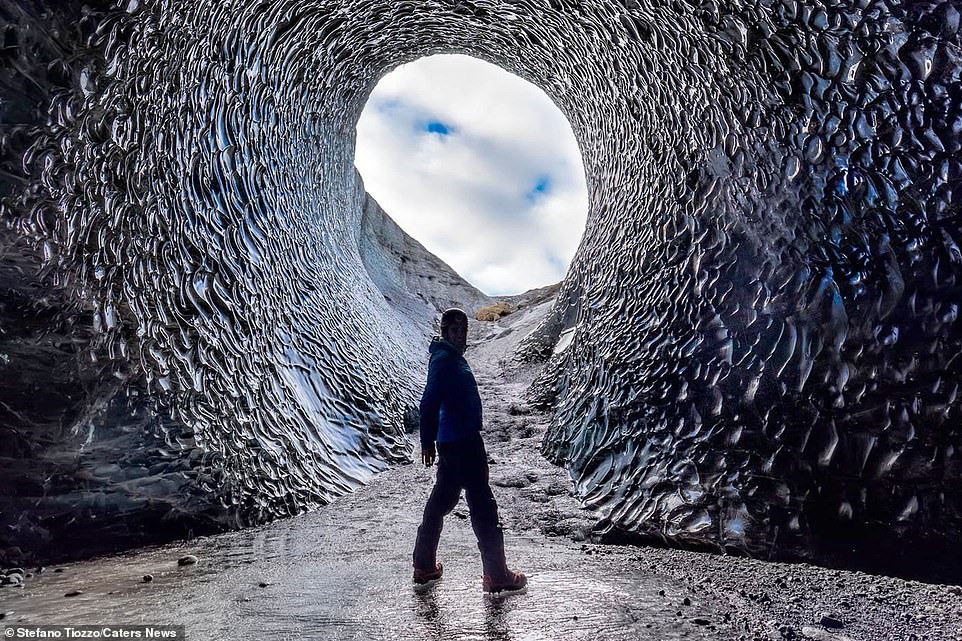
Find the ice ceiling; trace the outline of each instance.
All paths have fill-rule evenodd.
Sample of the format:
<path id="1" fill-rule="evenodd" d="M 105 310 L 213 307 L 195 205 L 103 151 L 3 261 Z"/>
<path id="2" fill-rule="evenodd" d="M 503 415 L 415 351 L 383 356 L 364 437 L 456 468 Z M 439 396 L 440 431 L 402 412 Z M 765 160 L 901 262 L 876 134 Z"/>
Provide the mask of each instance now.
<path id="1" fill-rule="evenodd" d="M 354 126 L 375 82 L 397 65 L 436 53 L 463 53 L 491 62 L 540 86 L 569 118 L 584 157 L 590 204 L 586 231 L 552 315 L 518 358 L 548 359 L 533 396 L 555 408 L 544 452 L 568 466 L 584 500 L 605 510 L 611 530 L 720 549 L 811 558 L 847 536 L 931 543 L 950 540 L 962 530 L 959 385 L 962 375 L 960 212 L 962 96 L 958 3 L 910 1 L 397 1 L 129 2 L 90 8 L 5 0 L 0 83 L 3 286 L 2 500 L 4 544 L 62 551 L 66 534 L 147 538 L 156 526 L 242 525 L 309 509 L 409 455 L 402 435 L 406 409 L 419 391 L 424 310 L 397 293 L 412 293 L 365 223 L 365 195 L 353 169 Z"/>

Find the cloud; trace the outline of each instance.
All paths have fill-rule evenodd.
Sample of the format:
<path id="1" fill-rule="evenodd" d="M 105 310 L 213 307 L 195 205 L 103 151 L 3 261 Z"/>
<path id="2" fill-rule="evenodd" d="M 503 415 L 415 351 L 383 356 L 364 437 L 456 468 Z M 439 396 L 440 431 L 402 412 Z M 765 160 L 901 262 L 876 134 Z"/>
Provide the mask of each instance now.
<path id="1" fill-rule="evenodd" d="M 356 163 L 368 191 L 403 229 L 481 290 L 492 295 L 516 293 L 562 280 L 584 230 L 588 202 L 581 157 L 568 121 L 541 90 L 491 64 L 458 54 L 428 57 L 400 67 L 383 78 L 372 93 L 357 126 Z"/>

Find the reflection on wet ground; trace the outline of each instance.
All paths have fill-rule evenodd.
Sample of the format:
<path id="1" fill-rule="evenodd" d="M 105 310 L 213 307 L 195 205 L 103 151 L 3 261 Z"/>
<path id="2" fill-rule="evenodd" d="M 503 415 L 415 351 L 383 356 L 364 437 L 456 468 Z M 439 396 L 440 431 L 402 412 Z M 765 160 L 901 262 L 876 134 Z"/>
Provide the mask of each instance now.
<path id="1" fill-rule="evenodd" d="M 24 589 L 0 591 L 0 611 L 8 611 L 7 622 L 82 624 L 164 623 L 185 625 L 190 639 L 270 638 L 275 639 L 646 639 L 684 638 L 696 626 L 660 616 L 664 590 L 681 593 L 682 582 L 651 577 L 640 569 L 636 548 L 619 548 L 632 554 L 587 554 L 583 545 L 564 538 L 545 538 L 536 527 L 510 525 L 506 539 L 510 563 L 529 574 L 529 592 L 505 598 L 484 597 L 481 589 L 479 552 L 462 503 L 446 521 L 439 556 L 445 566 L 445 577 L 427 592 L 416 592 L 411 582 L 411 548 L 423 505 L 433 480 L 433 471 L 412 464 L 377 476 L 370 485 L 315 512 L 265 526 L 61 566 L 62 573 L 50 568 L 28 580 Z M 490 449 L 501 462 L 493 467 L 493 479 L 527 466 L 541 464 L 543 477 L 564 472 L 545 463 L 536 452 L 537 434 L 518 442 L 500 443 L 489 434 Z M 533 506 L 516 495 L 517 488 L 497 487 L 503 521 L 512 525 Z M 179 567 L 176 560 L 189 552 L 201 560 L 195 565 Z M 63 595 L 76 589 L 83 594 L 68 598 Z"/>
<path id="2" fill-rule="evenodd" d="M 63 566 L 63 573 L 50 569 L 28 580 L 26 589 L 2 593 L 2 610 L 11 612 L 6 621 L 76 624 L 159 623 L 184 624 L 191 639 L 251 638 L 476 639 L 507 640 L 524 639 L 683 638 L 656 624 L 650 614 L 657 608 L 657 594 L 603 557 L 586 557 L 574 543 L 519 535 L 507 538 L 510 551 L 530 575 L 530 590 L 525 594 L 504 598 L 488 598 L 481 593 L 477 551 L 468 522 L 451 518 L 441 545 L 447 575 L 429 591 L 415 592 L 410 581 L 409 547 L 416 524 L 413 513 L 386 504 L 380 521 L 354 520 L 362 500 L 351 506 L 340 505 L 259 529 L 203 539 L 188 547 L 170 545 Z M 177 558 L 189 552 L 201 558 L 196 566 L 178 567 Z M 83 593 L 69 599 L 62 595 L 75 589 Z M 147 573 L 154 577 L 148 584 L 142 580 Z"/>

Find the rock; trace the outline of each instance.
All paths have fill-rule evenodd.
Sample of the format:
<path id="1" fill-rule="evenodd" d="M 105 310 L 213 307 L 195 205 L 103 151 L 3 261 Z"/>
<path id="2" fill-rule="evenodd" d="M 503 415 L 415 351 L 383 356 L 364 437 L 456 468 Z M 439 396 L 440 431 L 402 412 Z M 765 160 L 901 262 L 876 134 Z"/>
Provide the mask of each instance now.
<path id="1" fill-rule="evenodd" d="M 689 597 L 685 597 L 682 602 L 683 605 L 685 606 L 689 606 L 691 605 L 691 601 Z"/>
<path id="2" fill-rule="evenodd" d="M 53 570 L 55 571 L 53 572 L 58 573 L 62 573 L 64 572 L 64 568 L 57 568 Z"/>
<path id="3" fill-rule="evenodd" d="M 692 622 L 698 625 L 708 625 L 710 624 L 710 620 L 703 618 L 695 618 L 691 620 L 693 621 Z"/>
<path id="4" fill-rule="evenodd" d="M 537 492 L 532 492 L 525 495 L 528 500 L 535 503 L 545 504 L 551 502 L 551 497 L 547 495 L 541 491 L 535 491 Z"/>
<path id="5" fill-rule="evenodd" d="M 454 517 L 464 520 L 468 518 L 468 515 L 464 512 L 460 510 L 458 510 L 453 513 Z"/>
<path id="6" fill-rule="evenodd" d="M 14 574 L 18 574 L 22 576 L 26 575 L 25 574 L 25 570 L 24 569 L 19 567 L 15 567 L 15 568 L 8 569 L 6 572 L 7 576 L 13 575 Z"/>
<path id="7" fill-rule="evenodd" d="M 145 574 L 142 578 L 143 582 L 146 583 L 152 582 L 154 577 L 150 574 Z"/>
<path id="8" fill-rule="evenodd" d="M 64 594 L 65 597 L 74 597 L 83 594 L 83 591 L 79 590 L 74 590 Z"/>
<path id="9" fill-rule="evenodd" d="M 23 559 L 24 555 L 20 547 L 18 546 L 11 546 L 0 551 L 0 562 L 19 563 Z"/>
<path id="10" fill-rule="evenodd" d="M 24 580 L 23 575 L 17 574 L 11 574 L 6 576 L 6 584 L 13 586 L 19 586 L 23 584 Z"/>
<path id="11" fill-rule="evenodd" d="M 511 474 L 500 478 L 494 481 L 494 485 L 499 487 L 514 488 L 523 488 L 530 485 L 531 481 L 522 474 Z"/>
<path id="12" fill-rule="evenodd" d="M 261 588 L 265 588 L 269 586 L 270 584 L 271 583 L 261 581 L 263 582 L 259 582 L 258 585 Z"/>
<path id="13" fill-rule="evenodd" d="M 558 515 L 542 526 L 541 531 L 547 536 L 562 536 L 569 537 L 574 541 L 579 542 L 588 540 L 588 532 L 590 525 L 580 518 L 576 517 L 563 518 L 563 515 Z"/>
<path id="14" fill-rule="evenodd" d="M 838 616 L 831 614 L 823 614 L 820 620 L 821 625 L 827 628 L 838 629 L 844 627 L 844 623 Z"/>
<path id="15" fill-rule="evenodd" d="M 502 317 L 511 313 L 515 310 L 508 302 L 500 301 L 495 304 L 483 307 L 478 310 L 475 316 L 476 320 L 489 322 L 498 320 Z"/>
<path id="16" fill-rule="evenodd" d="M 803 626 L 801 630 L 801 636 L 806 639 L 811 639 L 815 641 L 852 641 L 849 637 L 810 626 Z"/>
<path id="17" fill-rule="evenodd" d="M 508 410 L 509 415 L 513 416 L 524 415 L 528 415 L 531 411 L 529 407 L 515 403 L 510 403 Z"/>
<path id="18" fill-rule="evenodd" d="M 198 563 L 198 558 L 194 555 L 188 554 L 178 559 L 177 563 L 179 566 L 183 566 L 192 565 Z"/>
<path id="19" fill-rule="evenodd" d="M 576 528 L 569 535 L 571 540 L 575 542 L 579 542 L 583 541 L 588 540 L 589 536 L 588 530 L 583 528 Z"/>
<path id="20" fill-rule="evenodd" d="M 558 496 L 563 495 L 568 493 L 569 491 L 568 485 L 557 481 L 553 481 L 544 489 L 544 493 L 549 496 Z"/>

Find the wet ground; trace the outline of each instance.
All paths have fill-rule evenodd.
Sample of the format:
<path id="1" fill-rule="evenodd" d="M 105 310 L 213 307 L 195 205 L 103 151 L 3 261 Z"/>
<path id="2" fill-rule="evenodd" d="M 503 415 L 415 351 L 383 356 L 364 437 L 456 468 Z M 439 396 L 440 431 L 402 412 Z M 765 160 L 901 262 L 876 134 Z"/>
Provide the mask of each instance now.
<path id="1" fill-rule="evenodd" d="M 537 452 L 547 417 L 530 411 L 520 399 L 530 373 L 504 374 L 499 362 L 538 319 L 538 308 L 489 324 L 476 324 L 468 357 L 478 376 L 486 413 L 486 440 L 492 460 L 491 475 L 506 531 L 509 564 L 529 574 L 528 593 L 495 600 L 481 593 L 479 556 L 463 501 L 446 522 L 438 558 L 445 564 L 445 577 L 428 591 L 416 592 L 411 583 L 411 546 L 434 471 L 414 464 L 383 473 L 365 488 L 316 512 L 257 528 L 48 568 L 25 579 L 22 587 L 0 587 L 1 624 L 184 624 L 188 639 L 417 639 L 560 640 L 677 639 L 962 640 L 962 589 L 803 565 L 791 565 L 665 549 L 595 545 L 583 539 L 596 517 L 577 506 L 565 473 L 544 461 Z M 198 563 L 179 567 L 177 560 L 188 553 L 197 556 Z"/>

